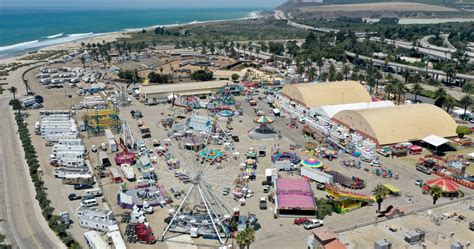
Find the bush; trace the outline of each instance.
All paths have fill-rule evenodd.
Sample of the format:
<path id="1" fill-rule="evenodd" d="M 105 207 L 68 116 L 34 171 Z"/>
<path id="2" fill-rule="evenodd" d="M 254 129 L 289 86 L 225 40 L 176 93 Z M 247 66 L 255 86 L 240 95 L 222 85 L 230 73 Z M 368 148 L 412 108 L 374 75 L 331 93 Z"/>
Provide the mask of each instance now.
<path id="1" fill-rule="evenodd" d="M 191 79 L 198 81 L 209 81 L 213 79 L 213 72 L 205 70 L 197 70 L 191 74 Z"/>
<path id="2" fill-rule="evenodd" d="M 148 78 L 150 83 L 169 83 L 171 79 L 171 76 L 167 74 L 158 74 L 154 72 L 150 72 L 147 77 Z"/>
<path id="3" fill-rule="evenodd" d="M 316 199 L 317 207 L 318 207 L 317 212 L 317 218 L 322 220 L 325 217 L 329 215 L 330 217 L 334 211 L 334 207 L 330 201 L 326 199 L 320 198 L 318 199 Z"/>
<path id="4" fill-rule="evenodd" d="M 466 135 L 472 134 L 472 130 L 469 127 L 465 126 L 459 126 L 456 128 L 456 132 L 460 138 L 464 137 Z"/>

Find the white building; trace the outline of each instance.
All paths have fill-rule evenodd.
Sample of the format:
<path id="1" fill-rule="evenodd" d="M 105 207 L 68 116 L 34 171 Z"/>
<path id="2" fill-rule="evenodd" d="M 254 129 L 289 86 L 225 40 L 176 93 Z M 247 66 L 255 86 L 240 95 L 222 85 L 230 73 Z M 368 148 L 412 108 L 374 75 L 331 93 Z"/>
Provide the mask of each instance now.
<path id="1" fill-rule="evenodd" d="M 76 213 L 80 223 L 81 227 L 87 228 L 92 230 L 96 230 L 106 232 L 118 231 L 118 227 L 116 224 L 115 216 L 111 210 L 96 208 L 80 207 L 76 209 Z"/>

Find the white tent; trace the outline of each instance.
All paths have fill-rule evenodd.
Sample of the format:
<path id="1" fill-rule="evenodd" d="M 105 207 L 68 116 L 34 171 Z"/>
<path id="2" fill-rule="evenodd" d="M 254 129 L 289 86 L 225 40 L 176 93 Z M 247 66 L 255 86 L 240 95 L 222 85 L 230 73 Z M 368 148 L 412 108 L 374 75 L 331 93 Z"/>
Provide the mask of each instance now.
<path id="1" fill-rule="evenodd" d="M 449 140 L 445 139 L 445 138 L 434 135 L 429 135 L 421 140 L 427 143 L 436 147 L 440 147 L 438 146 L 445 144 L 449 142 Z"/>
<path id="2" fill-rule="evenodd" d="M 389 101 L 376 101 L 378 102 L 360 103 L 341 104 L 337 105 L 329 105 L 317 107 L 310 110 L 311 115 L 317 114 L 323 116 L 330 118 L 333 118 L 338 112 L 346 110 L 357 110 L 375 108 L 387 107 L 394 106 L 393 102 Z"/>

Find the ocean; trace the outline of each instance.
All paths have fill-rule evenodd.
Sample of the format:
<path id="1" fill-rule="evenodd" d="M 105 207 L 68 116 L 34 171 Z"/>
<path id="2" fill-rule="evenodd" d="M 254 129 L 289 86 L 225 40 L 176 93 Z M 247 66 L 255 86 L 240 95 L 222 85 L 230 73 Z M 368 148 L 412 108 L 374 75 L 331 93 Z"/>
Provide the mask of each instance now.
<path id="1" fill-rule="evenodd" d="M 131 30 L 162 25 L 182 24 L 199 22 L 247 18 L 253 17 L 264 9 L 246 8 L 236 8 L 182 9 L 102 9 L 28 9 L 0 8 L 0 57 L 5 57 L 51 45 L 63 43 L 95 36 L 110 32 Z"/>

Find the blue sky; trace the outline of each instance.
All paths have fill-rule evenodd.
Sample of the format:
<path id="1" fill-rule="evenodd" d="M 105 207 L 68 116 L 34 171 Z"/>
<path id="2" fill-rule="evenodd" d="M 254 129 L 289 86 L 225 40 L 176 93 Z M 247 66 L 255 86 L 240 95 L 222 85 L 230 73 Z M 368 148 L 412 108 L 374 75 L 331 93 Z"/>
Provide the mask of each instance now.
<path id="1" fill-rule="evenodd" d="M 247 7 L 251 8 L 256 7 L 262 7 L 271 8 L 277 6 L 287 0 L 0 0 L 0 6 L 11 7 L 42 7 L 46 8 L 55 7 L 87 7 L 91 8 L 102 7 L 154 7 L 158 8 L 160 7 L 164 8 L 169 7 L 217 7 Z"/>

